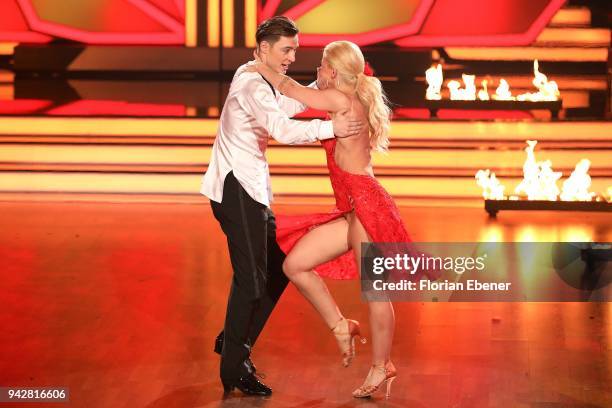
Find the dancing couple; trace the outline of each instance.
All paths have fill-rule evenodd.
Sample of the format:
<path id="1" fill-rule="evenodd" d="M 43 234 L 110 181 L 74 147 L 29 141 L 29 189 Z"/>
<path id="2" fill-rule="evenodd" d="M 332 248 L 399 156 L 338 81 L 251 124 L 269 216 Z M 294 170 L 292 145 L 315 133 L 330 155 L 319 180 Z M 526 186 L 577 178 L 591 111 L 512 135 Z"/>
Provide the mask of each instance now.
<path id="1" fill-rule="evenodd" d="M 379 79 L 364 74 L 365 62 L 359 46 L 347 41 L 332 42 L 325 47 L 316 80 L 306 88 L 285 75 L 290 64 L 294 62 L 298 45 L 298 28 L 286 17 L 277 16 L 263 22 L 257 27 L 255 60 L 239 67 L 234 76 L 222 112 L 209 166 L 202 183 L 201 193 L 209 197 L 213 213 L 227 238 L 233 274 L 224 328 L 216 339 L 215 351 L 221 354 L 220 376 L 226 393 L 236 388 L 248 395 L 269 395 L 273 391 L 258 379 L 250 353 L 269 316 L 288 283 L 292 282 L 323 318 L 339 345 L 343 366 L 349 366 L 355 354 L 355 340 L 361 336 L 359 322 L 344 317 L 321 277 L 340 279 L 359 278 L 361 242 L 410 242 L 409 238 L 393 200 L 374 177 L 371 162 L 371 150 L 387 150 L 390 113 Z M 296 217 L 279 217 L 278 222 L 269 207 L 272 197 L 268 165 L 264 153 L 270 136 L 282 144 L 300 144 L 321 141 L 326 152 L 328 169 L 337 207 L 330 213 Z M 372 337 L 372 366 L 362 385 L 353 392 L 353 397 L 368 397 L 386 384 L 387 397 L 396 372 L 390 358 L 395 323 L 393 307 L 389 301 L 368 302 Z M 328 112 L 331 120 L 296 121 L 290 118 L 310 107 Z"/>

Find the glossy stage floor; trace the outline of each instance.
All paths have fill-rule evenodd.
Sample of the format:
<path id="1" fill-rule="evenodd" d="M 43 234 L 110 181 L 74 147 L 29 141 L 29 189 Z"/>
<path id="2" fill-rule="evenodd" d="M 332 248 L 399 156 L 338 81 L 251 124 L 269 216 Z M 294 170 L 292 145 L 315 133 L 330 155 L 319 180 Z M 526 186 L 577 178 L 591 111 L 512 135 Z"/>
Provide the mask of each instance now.
<path id="1" fill-rule="evenodd" d="M 224 398 L 218 376 L 219 357 L 212 352 L 213 340 L 222 325 L 231 273 L 225 240 L 204 198 L 199 203 L 133 203 L 1 201 L 0 206 L 0 255 L 2 274 L 0 320 L 0 383 L 4 386 L 69 386 L 71 407 L 210 407 L 221 406 L 312 407 L 386 406 L 399 407 L 604 407 L 612 405 L 612 308 L 609 303 L 396 303 L 397 328 L 392 357 L 400 373 L 390 399 L 354 400 L 350 394 L 362 381 L 369 367 L 370 345 L 359 346 L 357 358 L 351 368 L 342 368 L 334 339 L 308 303 L 290 285 L 255 347 L 253 359 L 275 393 L 270 398 L 242 397 L 238 391 Z M 417 241 L 529 240 L 612 240 L 612 221 L 608 214 L 504 213 L 492 222 L 481 208 L 402 207 L 402 215 Z M 347 316 L 361 320 L 367 329 L 367 306 L 360 301 L 358 281 L 329 282 L 330 288 Z M 285 204 L 275 206 L 276 213 L 302 213 L 325 210 L 328 206 Z"/>

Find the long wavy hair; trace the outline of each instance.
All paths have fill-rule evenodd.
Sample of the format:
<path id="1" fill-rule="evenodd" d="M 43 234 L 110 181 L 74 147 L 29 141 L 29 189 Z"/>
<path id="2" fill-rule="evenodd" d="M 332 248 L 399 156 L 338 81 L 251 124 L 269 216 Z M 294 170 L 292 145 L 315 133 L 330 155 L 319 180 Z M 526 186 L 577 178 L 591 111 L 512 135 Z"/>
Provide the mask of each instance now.
<path id="1" fill-rule="evenodd" d="M 337 73 L 336 88 L 345 93 L 355 93 L 367 111 L 370 133 L 370 144 L 373 150 L 388 151 L 389 139 L 388 135 L 390 127 L 391 110 L 388 105 L 388 100 L 383 90 L 380 80 L 373 76 L 364 75 L 365 60 L 360 48 L 354 43 L 347 41 L 335 41 L 324 47 L 323 58 Z"/>

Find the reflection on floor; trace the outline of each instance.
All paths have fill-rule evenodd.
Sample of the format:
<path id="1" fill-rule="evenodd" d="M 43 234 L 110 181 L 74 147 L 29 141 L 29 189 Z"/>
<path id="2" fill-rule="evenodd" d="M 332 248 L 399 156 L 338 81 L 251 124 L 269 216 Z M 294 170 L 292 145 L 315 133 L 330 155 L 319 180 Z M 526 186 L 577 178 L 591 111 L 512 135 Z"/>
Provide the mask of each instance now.
<path id="1" fill-rule="evenodd" d="M 275 391 L 269 399 L 245 398 L 236 393 L 223 400 L 218 378 L 218 358 L 212 351 L 213 340 L 222 323 L 231 273 L 225 240 L 204 199 L 197 203 L 80 203 L 0 202 L 0 250 L 1 270 L 0 307 L 0 384 L 15 386 L 69 386 L 72 406 L 103 407 L 320 406 L 359 406 L 367 402 L 353 400 L 349 393 L 361 383 L 369 367 L 370 345 L 359 347 L 357 360 L 349 369 L 342 368 L 334 340 L 310 306 L 292 286 L 288 288 L 254 350 L 253 359 Z M 611 406 L 612 398 L 609 387 L 612 357 L 611 306 L 607 303 L 396 303 L 397 326 L 393 357 L 399 372 L 388 407 L 456 407 Z M 404 207 L 401 213 L 415 240 L 427 241 L 522 240 L 585 240 L 612 241 L 612 220 L 606 214 L 554 213 L 501 214 L 497 221 L 490 221 L 482 209 Z M 358 281 L 328 282 L 345 314 L 362 321 L 367 329 L 367 307 L 359 301 Z M 276 213 L 299 213 L 323 211 L 329 206 L 283 204 L 275 208 Z"/>

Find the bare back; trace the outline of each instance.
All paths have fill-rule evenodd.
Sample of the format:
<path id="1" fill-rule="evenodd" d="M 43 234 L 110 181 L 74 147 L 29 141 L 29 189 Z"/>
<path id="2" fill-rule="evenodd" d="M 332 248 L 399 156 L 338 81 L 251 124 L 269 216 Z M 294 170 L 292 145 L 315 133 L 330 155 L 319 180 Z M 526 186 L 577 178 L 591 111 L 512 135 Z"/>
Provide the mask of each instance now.
<path id="1" fill-rule="evenodd" d="M 337 138 L 334 160 L 339 167 L 343 170 L 350 173 L 374 176 L 371 161 L 371 150 L 369 134 L 369 126 L 365 126 L 363 130 L 357 135 L 344 138 Z M 356 95 L 345 95 L 350 101 L 350 106 L 348 113 L 364 123 L 368 123 L 368 117 L 366 109 L 362 104 Z"/>

